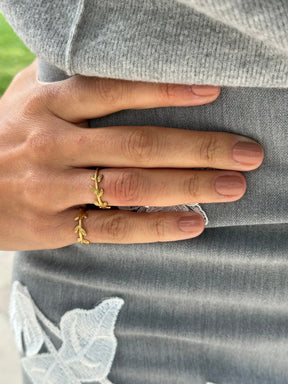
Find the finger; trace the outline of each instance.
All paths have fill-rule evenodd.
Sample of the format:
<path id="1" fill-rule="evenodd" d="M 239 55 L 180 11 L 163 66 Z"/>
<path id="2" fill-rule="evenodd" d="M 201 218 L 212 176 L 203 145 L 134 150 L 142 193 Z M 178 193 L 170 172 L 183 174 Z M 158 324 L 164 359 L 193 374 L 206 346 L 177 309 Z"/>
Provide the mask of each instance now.
<path id="1" fill-rule="evenodd" d="M 59 158 L 64 166 L 83 167 L 92 167 L 96 166 L 115 167 L 166 168 L 190 168 L 205 167 L 223 169 L 248 171 L 259 167 L 263 160 L 264 154 L 262 147 L 250 138 L 226 132 L 206 132 L 162 127 L 144 126 L 116 126 L 94 129 L 89 129 L 72 127 L 61 137 L 57 136 L 61 143 L 58 148 L 54 147 L 53 150 L 57 151 Z M 239 142 L 244 142 L 242 149 L 235 145 Z"/>
<path id="2" fill-rule="evenodd" d="M 87 77 L 76 75 L 66 80 L 52 84 L 48 84 L 44 86 L 47 99 L 47 105 L 54 114 L 65 120 L 77 123 L 87 119 L 101 117 L 125 109 L 141 109 L 172 106 L 193 106 L 200 105 L 212 102 L 219 96 L 221 88 L 217 86 L 202 86 L 171 84 L 153 83 L 94 77 Z"/>
<path id="3" fill-rule="evenodd" d="M 106 200 L 110 206 L 168 206 L 181 204 L 198 203 L 205 203 L 234 201 L 239 199 L 244 195 L 247 186 L 245 178 L 241 173 L 230 171 L 155 169 L 125 168 L 120 169 L 114 168 L 108 168 L 106 169 L 100 169 L 98 175 L 102 175 L 101 182 L 96 182 L 90 178 L 96 174 L 93 170 L 71 170 L 62 177 L 63 182 L 61 188 L 57 188 L 59 195 L 57 197 L 55 185 L 51 185 L 51 191 L 46 190 L 47 198 L 43 197 L 46 201 L 49 194 L 53 193 L 53 204 L 56 209 L 55 201 L 58 201 L 57 208 L 63 210 L 78 205 L 92 204 L 98 201 L 94 188 L 99 190 L 103 189 L 104 193 L 100 200 L 104 203 Z"/>
<path id="4" fill-rule="evenodd" d="M 144 243 L 164 241 L 172 241 L 181 240 L 198 236 L 203 232 L 205 225 L 204 219 L 198 214 L 194 212 L 173 212 L 139 213 L 116 210 L 111 211 L 107 210 L 90 210 L 86 211 L 87 218 L 83 218 L 79 228 L 79 220 L 73 220 L 79 216 L 80 210 L 74 208 L 62 213 L 61 218 L 62 223 L 60 232 L 58 225 L 57 240 L 60 246 L 68 245 L 78 242 L 80 227 L 84 228 L 86 235 L 83 237 L 93 243 Z"/>

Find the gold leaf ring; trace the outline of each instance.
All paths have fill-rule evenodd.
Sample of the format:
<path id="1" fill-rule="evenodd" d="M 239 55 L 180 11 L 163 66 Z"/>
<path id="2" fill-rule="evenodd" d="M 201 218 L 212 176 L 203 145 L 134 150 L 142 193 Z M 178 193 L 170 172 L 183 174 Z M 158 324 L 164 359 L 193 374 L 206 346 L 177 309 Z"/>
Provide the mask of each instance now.
<path id="1" fill-rule="evenodd" d="M 74 231 L 76 233 L 78 233 L 78 237 L 77 242 L 81 242 L 83 244 L 90 244 L 90 241 L 84 238 L 87 234 L 85 230 L 82 226 L 82 220 L 85 218 L 87 218 L 87 214 L 85 210 L 82 208 L 81 208 L 80 213 L 76 218 L 75 216 L 74 220 L 79 220 L 78 225 L 75 226 Z"/>
<path id="2" fill-rule="evenodd" d="M 110 209 L 111 207 L 112 206 L 108 206 L 108 202 L 103 202 L 102 203 L 101 198 L 104 193 L 104 192 L 103 188 L 99 189 L 98 183 L 102 180 L 103 176 L 104 175 L 98 175 L 99 168 L 96 168 L 95 175 L 91 175 L 91 181 L 92 179 L 95 183 L 95 188 L 94 186 L 90 186 L 91 191 L 97 196 L 97 201 L 93 202 L 93 204 L 101 208 L 102 209 Z"/>

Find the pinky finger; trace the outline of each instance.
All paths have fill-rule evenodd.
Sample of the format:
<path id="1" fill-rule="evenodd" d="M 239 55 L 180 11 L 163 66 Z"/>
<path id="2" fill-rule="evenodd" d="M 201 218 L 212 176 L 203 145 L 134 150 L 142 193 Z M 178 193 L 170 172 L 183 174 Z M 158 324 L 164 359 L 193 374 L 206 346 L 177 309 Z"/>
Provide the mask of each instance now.
<path id="1" fill-rule="evenodd" d="M 162 242 L 182 240 L 199 236 L 204 231 L 205 223 L 201 215 L 194 212 L 165 212 L 139 213 L 120 210 L 107 211 L 109 210 L 88 210 L 84 211 L 86 217 L 81 218 L 79 215 L 82 210 L 78 209 L 72 208 L 61 213 L 65 214 L 66 228 L 64 235 L 66 245 L 78 242 L 84 242 L 87 240 L 91 243 L 112 243 L 116 244 L 139 243 Z"/>

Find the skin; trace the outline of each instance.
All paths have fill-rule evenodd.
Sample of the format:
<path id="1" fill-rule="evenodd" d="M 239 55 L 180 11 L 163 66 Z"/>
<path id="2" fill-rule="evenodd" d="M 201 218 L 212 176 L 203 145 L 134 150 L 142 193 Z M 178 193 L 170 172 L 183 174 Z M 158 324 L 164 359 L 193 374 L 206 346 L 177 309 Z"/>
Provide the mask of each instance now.
<path id="1" fill-rule="evenodd" d="M 160 206 L 193 203 L 231 202 L 240 199 L 246 191 L 246 181 L 240 171 L 250 171 L 259 167 L 263 160 L 264 153 L 260 146 L 258 159 L 247 158 L 243 164 L 233 159 L 232 152 L 233 146 L 240 141 L 256 143 L 251 139 L 244 136 L 222 132 L 204 132 L 152 126 L 133 126 L 107 127 L 94 129 L 88 128 L 87 119 L 100 117 L 125 109 L 141 109 L 171 106 L 194 106 L 213 102 L 220 94 L 220 87 L 190 87 L 172 84 L 160 84 L 78 76 L 60 82 L 44 84 L 37 81 L 37 59 L 30 66 L 16 75 L 0 102 L 0 205 L 1 215 L 0 250 L 25 250 L 52 249 L 66 246 L 78 242 L 74 228 L 78 223 L 74 219 L 80 212 L 80 207 L 92 203 L 97 199 L 89 187 L 95 183 L 89 178 L 93 171 L 87 167 L 101 167 L 100 174 L 105 175 L 98 186 L 105 189 L 102 199 L 113 206 L 149 205 Z M 196 212 L 167 212 L 141 213 L 103 209 L 87 211 L 87 218 L 81 220 L 87 233 L 86 238 L 95 243 L 139 243 L 181 240 L 198 236 L 204 231 L 204 219 Z M 220 175 L 238 176 L 243 184 L 239 191 L 230 188 L 230 194 L 220 195 L 215 189 L 215 178 Z M 180 217 L 195 219 L 198 223 L 185 226 L 187 231 L 179 230 Z M 211 168 L 204 171 L 190 168 Z M 197 91 L 208 96 L 195 95 Z"/>

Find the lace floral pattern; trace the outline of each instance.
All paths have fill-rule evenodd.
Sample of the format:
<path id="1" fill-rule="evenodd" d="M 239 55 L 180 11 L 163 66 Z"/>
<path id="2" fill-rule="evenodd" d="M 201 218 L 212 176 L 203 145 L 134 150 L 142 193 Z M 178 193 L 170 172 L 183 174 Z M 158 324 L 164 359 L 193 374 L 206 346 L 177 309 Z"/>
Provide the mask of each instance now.
<path id="1" fill-rule="evenodd" d="M 92 381 L 101 384 L 113 384 L 107 377 L 110 371 L 117 347 L 117 340 L 114 334 L 114 329 L 118 314 L 124 302 L 123 298 L 115 297 L 104 300 L 92 310 L 75 309 L 67 312 L 62 316 L 59 328 L 49 321 L 37 307 L 30 295 L 26 287 L 16 280 L 13 284 L 10 302 L 10 321 L 14 332 L 16 344 L 21 355 L 21 363 L 24 370 L 30 378 L 33 384 L 81 384 Z M 41 326 L 42 322 L 54 336 L 62 342 L 61 347 L 57 350 Z M 38 354 L 44 343 L 49 353 Z"/>

